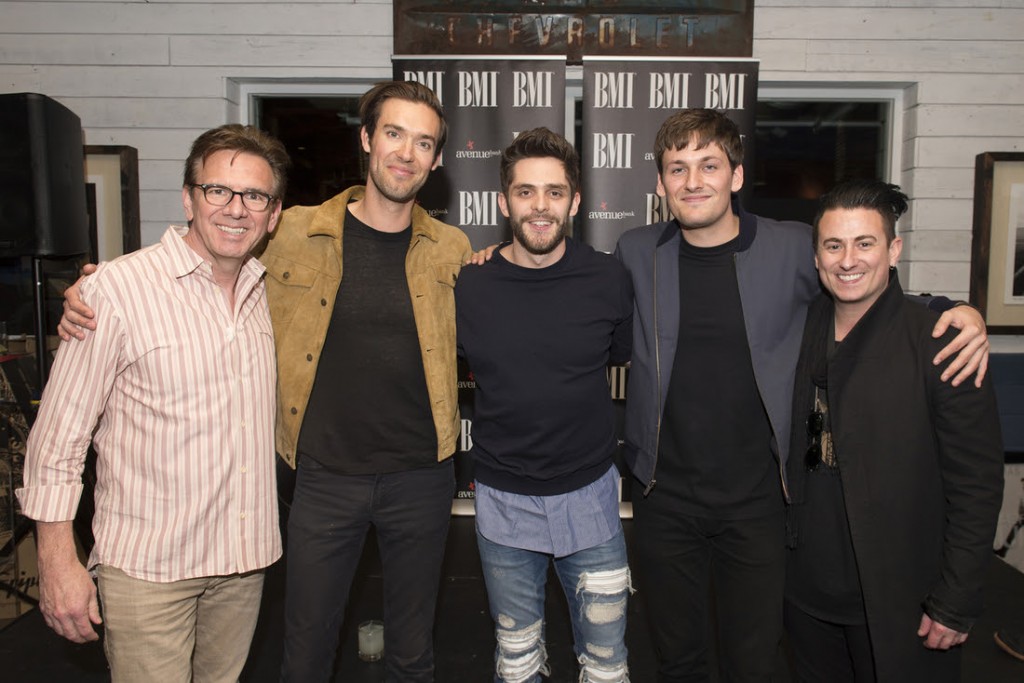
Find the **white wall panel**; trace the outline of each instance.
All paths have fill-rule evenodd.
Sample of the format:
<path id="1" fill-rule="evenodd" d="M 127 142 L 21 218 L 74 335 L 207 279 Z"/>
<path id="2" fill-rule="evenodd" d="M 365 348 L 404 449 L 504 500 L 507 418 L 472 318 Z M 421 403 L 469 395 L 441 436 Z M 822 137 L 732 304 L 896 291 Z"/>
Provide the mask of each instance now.
<path id="1" fill-rule="evenodd" d="M 144 202 L 146 208 L 142 212 L 141 220 L 149 222 L 162 222 L 166 228 L 171 223 L 181 225 L 186 223 L 184 212 L 181 191 L 181 183 L 179 179 L 176 189 L 166 190 L 140 190 L 140 202 Z"/>
<path id="2" fill-rule="evenodd" d="M 102 65 L 152 65 L 169 63 L 169 38 L 165 36 L 115 35 L 14 34 L 0 33 L 0 64 L 36 64 L 69 65 L 91 64 Z"/>
<path id="3" fill-rule="evenodd" d="M 143 220 L 140 225 L 140 234 L 141 242 L 143 246 L 158 242 L 164 232 L 172 223 L 156 221 L 149 221 Z M 185 219 L 181 219 L 176 222 L 179 224 Z"/>
<path id="4" fill-rule="evenodd" d="M 973 182 L 974 170 L 972 165 L 970 168 L 925 168 L 917 169 L 912 175 L 912 180 L 904 186 L 903 190 L 917 201 L 928 199 L 965 199 L 969 200 L 973 198 Z"/>
<path id="5" fill-rule="evenodd" d="M 761 73 L 770 66 L 773 70 L 781 72 L 804 72 L 807 67 L 807 40 L 767 40 L 763 41 L 755 41 L 753 48 L 753 57 L 761 61 Z"/>
<path id="6" fill-rule="evenodd" d="M 914 261 L 946 261 L 959 262 L 963 261 L 965 254 L 970 254 L 971 244 L 971 237 L 969 231 L 959 230 L 916 230 L 909 232 L 904 232 L 901 225 L 899 234 L 904 240 L 904 254 L 913 253 Z"/>
<path id="7" fill-rule="evenodd" d="M 384 5 L 391 7 L 391 0 L 292 0 L 286 4 L 293 5 L 347 5 L 351 4 L 360 5 Z M 153 4 L 157 3 L 181 6 L 203 4 L 201 1 L 193 0 L 121 0 L 121 4 Z M 70 4 L 109 4 L 110 0 L 23 0 L 24 4 L 43 2 Z M 244 4 L 275 5 L 282 4 L 280 0 L 214 0 L 221 4 Z"/>
<path id="8" fill-rule="evenodd" d="M 922 105 L 917 108 L 917 135 L 924 137 L 966 135 L 1005 136 L 1019 135 L 1024 132 L 1024 119 L 1022 119 L 1022 107 L 1011 105 L 982 105 L 965 104 L 961 105 Z"/>
<path id="9" fill-rule="evenodd" d="M 759 12 L 754 27 L 754 39 L 789 39 L 813 36 L 815 40 L 840 40 L 861 39 L 871 41 L 945 40 L 951 41 L 1002 40 L 1016 41 L 1019 37 L 1013 30 L 1022 19 L 1023 9 L 970 9 L 963 7 L 944 8 L 902 8 L 880 7 L 868 12 L 864 7 L 839 8 L 834 6 L 826 12 L 816 12 L 804 7 L 775 8 Z"/>
<path id="10" fill-rule="evenodd" d="M 1021 68 L 1021 43 L 1013 42 L 918 40 L 914 41 L 902 40 L 887 41 L 877 40 L 834 40 L 808 41 L 808 65 L 816 71 L 868 71 L 886 74 L 894 72 L 915 74 L 924 73 L 1018 73 Z"/>
<path id="11" fill-rule="evenodd" d="M 391 35 L 391 5 L 357 5 L 350 3 L 320 3 L 294 8 L 291 3 L 239 4 L 224 4 L 216 2 L 198 3 L 190 6 L 164 2 L 138 3 L 111 2 L 99 3 L 59 3 L 43 2 L 0 2 L 0 14 L 3 18 L 3 32 L 18 34 L 109 34 L 226 35 L 265 34 L 271 26 L 278 35 Z"/>
<path id="12" fill-rule="evenodd" d="M 954 8 L 973 7 L 977 9 L 1020 9 L 1020 0 L 864 0 L 756 0 L 756 7 L 761 8 L 789 8 L 794 7 L 806 10 L 842 8 L 844 7 L 870 9 L 875 8 L 907 8 L 930 9 L 938 7 L 950 7 Z"/>
<path id="13" fill-rule="evenodd" d="M 181 160 L 152 160 L 140 161 L 139 167 L 140 177 L 140 190 L 164 190 L 181 186 L 183 181 L 183 168 L 184 160 L 187 156 L 188 149 L 182 149 Z"/>
<path id="14" fill-rule="evenodd" d="M 184 128 L 201 129 L 211 126 L 210 122 L 226 120 L 226 104 L 223 98 L 141 98 L 107 97 L 102 98 L 56 97 L 60 102 L 80 116 L 83 127 L 101 127 L 167 129 Z"/>
<path id="15" fill-rule="evenodd" d="M 916 165 L 923 167 L 947 167 L 962 166 L 974 169 L 976 156 L 984 152 L 995 151 L 1024 152 L 1024 138 L 1018 137 L 977 136 L 964 134 L 959 136 L 918 138 L 906 141 L 905 146 L 915 158 Z M 908 156 L 905 150 L 904 159 Z M 1024 116 L 1024 111 L 1019 115 Z"/>
<path id="16" fill-rule="evenodd" d="M 968 299 L 970 267 L 968 263 L 961 263 L 938 261 L 915 261 L 908 264 L 910 278 L 913 283 L 909 288 L 912 292 L 926 292 L 937 295 L 944 295 L 954 299 Z"/>
<path id="17" fill-rule="evenodd" d="M 969 231 L 973 220 L 972 201 L 955 199 L 931 199 L 911 202 L 911 210 L 903 220 L 910 219 L 910 225 L 917 229 L 960 230 L 965 229 Z"/>
<path id="18" fill-rule="evenodd" d="M 168 160 L 185 159 L 192 141 L 207 128 L 225 123 L 225 121 L 211 121 L 202 128 L 186 129 L 150 129 L 128 128 L 84 128 L 84 143 L 90 145 L 127 145 L 135 147 L 139 152 L 139 160 L 163 159 Z"/>
<path id="19" fill-rule="evenodd" d="M 171 62 L 176 65 L 198 65 L 219 64 L 225 67 L 253 65 L 260 66 L 290 66 L 302 69 L 309 66 L 332 66 L 336 67 L 357 66 L 368 67 L 390 62 L 392 36 L 371 37 L 353 36 L 321 37 L 267 36 L 240 37 L 226 36 L 213 40 L 204 36 L 171 36 L 170 41 Z M 302 78 L 300 70 L 295 76 Z"/>
<path id="20" fill-rule="evenodd" d="M 1019 73 L 1005 74 L 943 74 L 920 74 L 916 89 L 916 103 L 925 104 L 954 104 L 958 103 L 979 104 L 1005 104 L 1024 105 L 1024 74 Z M 1018 43 L 1020 58 L 1024 62 L 1024 47 Z"/>

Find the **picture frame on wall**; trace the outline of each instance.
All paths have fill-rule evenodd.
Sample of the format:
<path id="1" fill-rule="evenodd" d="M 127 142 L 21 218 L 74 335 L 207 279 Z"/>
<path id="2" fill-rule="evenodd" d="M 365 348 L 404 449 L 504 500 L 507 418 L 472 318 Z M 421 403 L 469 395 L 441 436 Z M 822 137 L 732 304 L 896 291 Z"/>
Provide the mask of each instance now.
<path id="1" fill-rule="evenodd" d="M 985 319 L 990 334 L 1024 334 L 1024 152 L 986 152 L 976 156 L 970 287 L 970 299 L 980 310 Z"/>
<path id="2" fill-rule="evenodd" d="M 119 145 L 85 145 L 84 150 L 85 175 L 90 213 L 91 251 L 89 255 L 92 262 L 108 261 L 121 255 L 139 249 L 141 245 L 141 223 L 139 197 L 138 154 L 136 148 Z"/>

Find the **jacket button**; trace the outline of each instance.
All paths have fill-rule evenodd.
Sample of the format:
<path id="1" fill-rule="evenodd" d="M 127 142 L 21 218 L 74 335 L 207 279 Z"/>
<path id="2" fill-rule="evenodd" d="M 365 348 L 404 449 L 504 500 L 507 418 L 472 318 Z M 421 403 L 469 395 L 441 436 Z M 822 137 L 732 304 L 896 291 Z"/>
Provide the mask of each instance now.
<path id="1" fill-rule="evenodd" d="M 298 412 L 296 407 L 292 407 L 289 412 L 293 415 L 297 415 L 297 411 Z"/>
<path id="2" fill-rule="evenodd" d="M 325 307 L 327 304 L 327 300 L 323 298 L 322 297 L 320 304 L 321 302 L 321 306 Z"/>
<path id="3" fill-rule="evenodd" d="M 283 279 L 288 280 L 286 279 L 290 279 L 290 272 L 286 271 L 282 274 Z"/>
<path id="4" fill-rule="evenodd" d="M 313 355 L 311 354 L 307 354 L 306 359 L 307 357 L 307 361 L 312 361 L 313 359 Z"/>

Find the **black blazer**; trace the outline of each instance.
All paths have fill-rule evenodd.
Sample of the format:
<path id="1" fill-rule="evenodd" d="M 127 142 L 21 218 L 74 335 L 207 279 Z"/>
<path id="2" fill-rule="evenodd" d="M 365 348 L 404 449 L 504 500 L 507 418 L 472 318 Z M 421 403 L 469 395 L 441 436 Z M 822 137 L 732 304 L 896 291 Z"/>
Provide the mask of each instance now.
<path id="1" fill-rule="evenodd" d="M 923 610 L 944 625 L 965 632 L 982 611 L 982 590 L 1003 492 L 1003 452 L 994 393 L 987 377 L 980 390 L 970 380 L 955 388 L 939 379 L 943 367 L 932 366 L 932 358 L 953 336 L 953 331 L 936 340 L 930 334 L 939 314 L 906 299 L 894 272 L 887 288 L 827 361 L 827 378 L 830 420 L 879 681 L 959 681 L 959 647 L 943 654 L 925 649 L 916 634 Z M 813 345 L 825 345 L 833 332 L 833 301 L 824 294 L 809 310 L 797 372 L 789 474 L 794 505 L 802 502 L 805 479 L 806 418 L 814 401 L 809 358 Z M 793 552 L 799 552 L 799 529 L 791 529 Z"/>

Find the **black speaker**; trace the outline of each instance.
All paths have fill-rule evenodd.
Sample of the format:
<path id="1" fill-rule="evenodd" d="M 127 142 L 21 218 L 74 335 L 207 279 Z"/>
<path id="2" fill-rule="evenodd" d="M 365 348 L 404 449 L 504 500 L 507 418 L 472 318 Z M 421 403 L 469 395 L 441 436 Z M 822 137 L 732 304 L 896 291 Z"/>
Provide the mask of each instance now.
<path id="1" fill-rule="evenodd" d="M 64 256 L 88 253 L 89 249 L 89 230 L 84 177 L 83 141 L 80 118 L 55 100 L 36 93 L 0 94 L 0 257 L 21 256 Z"/>

